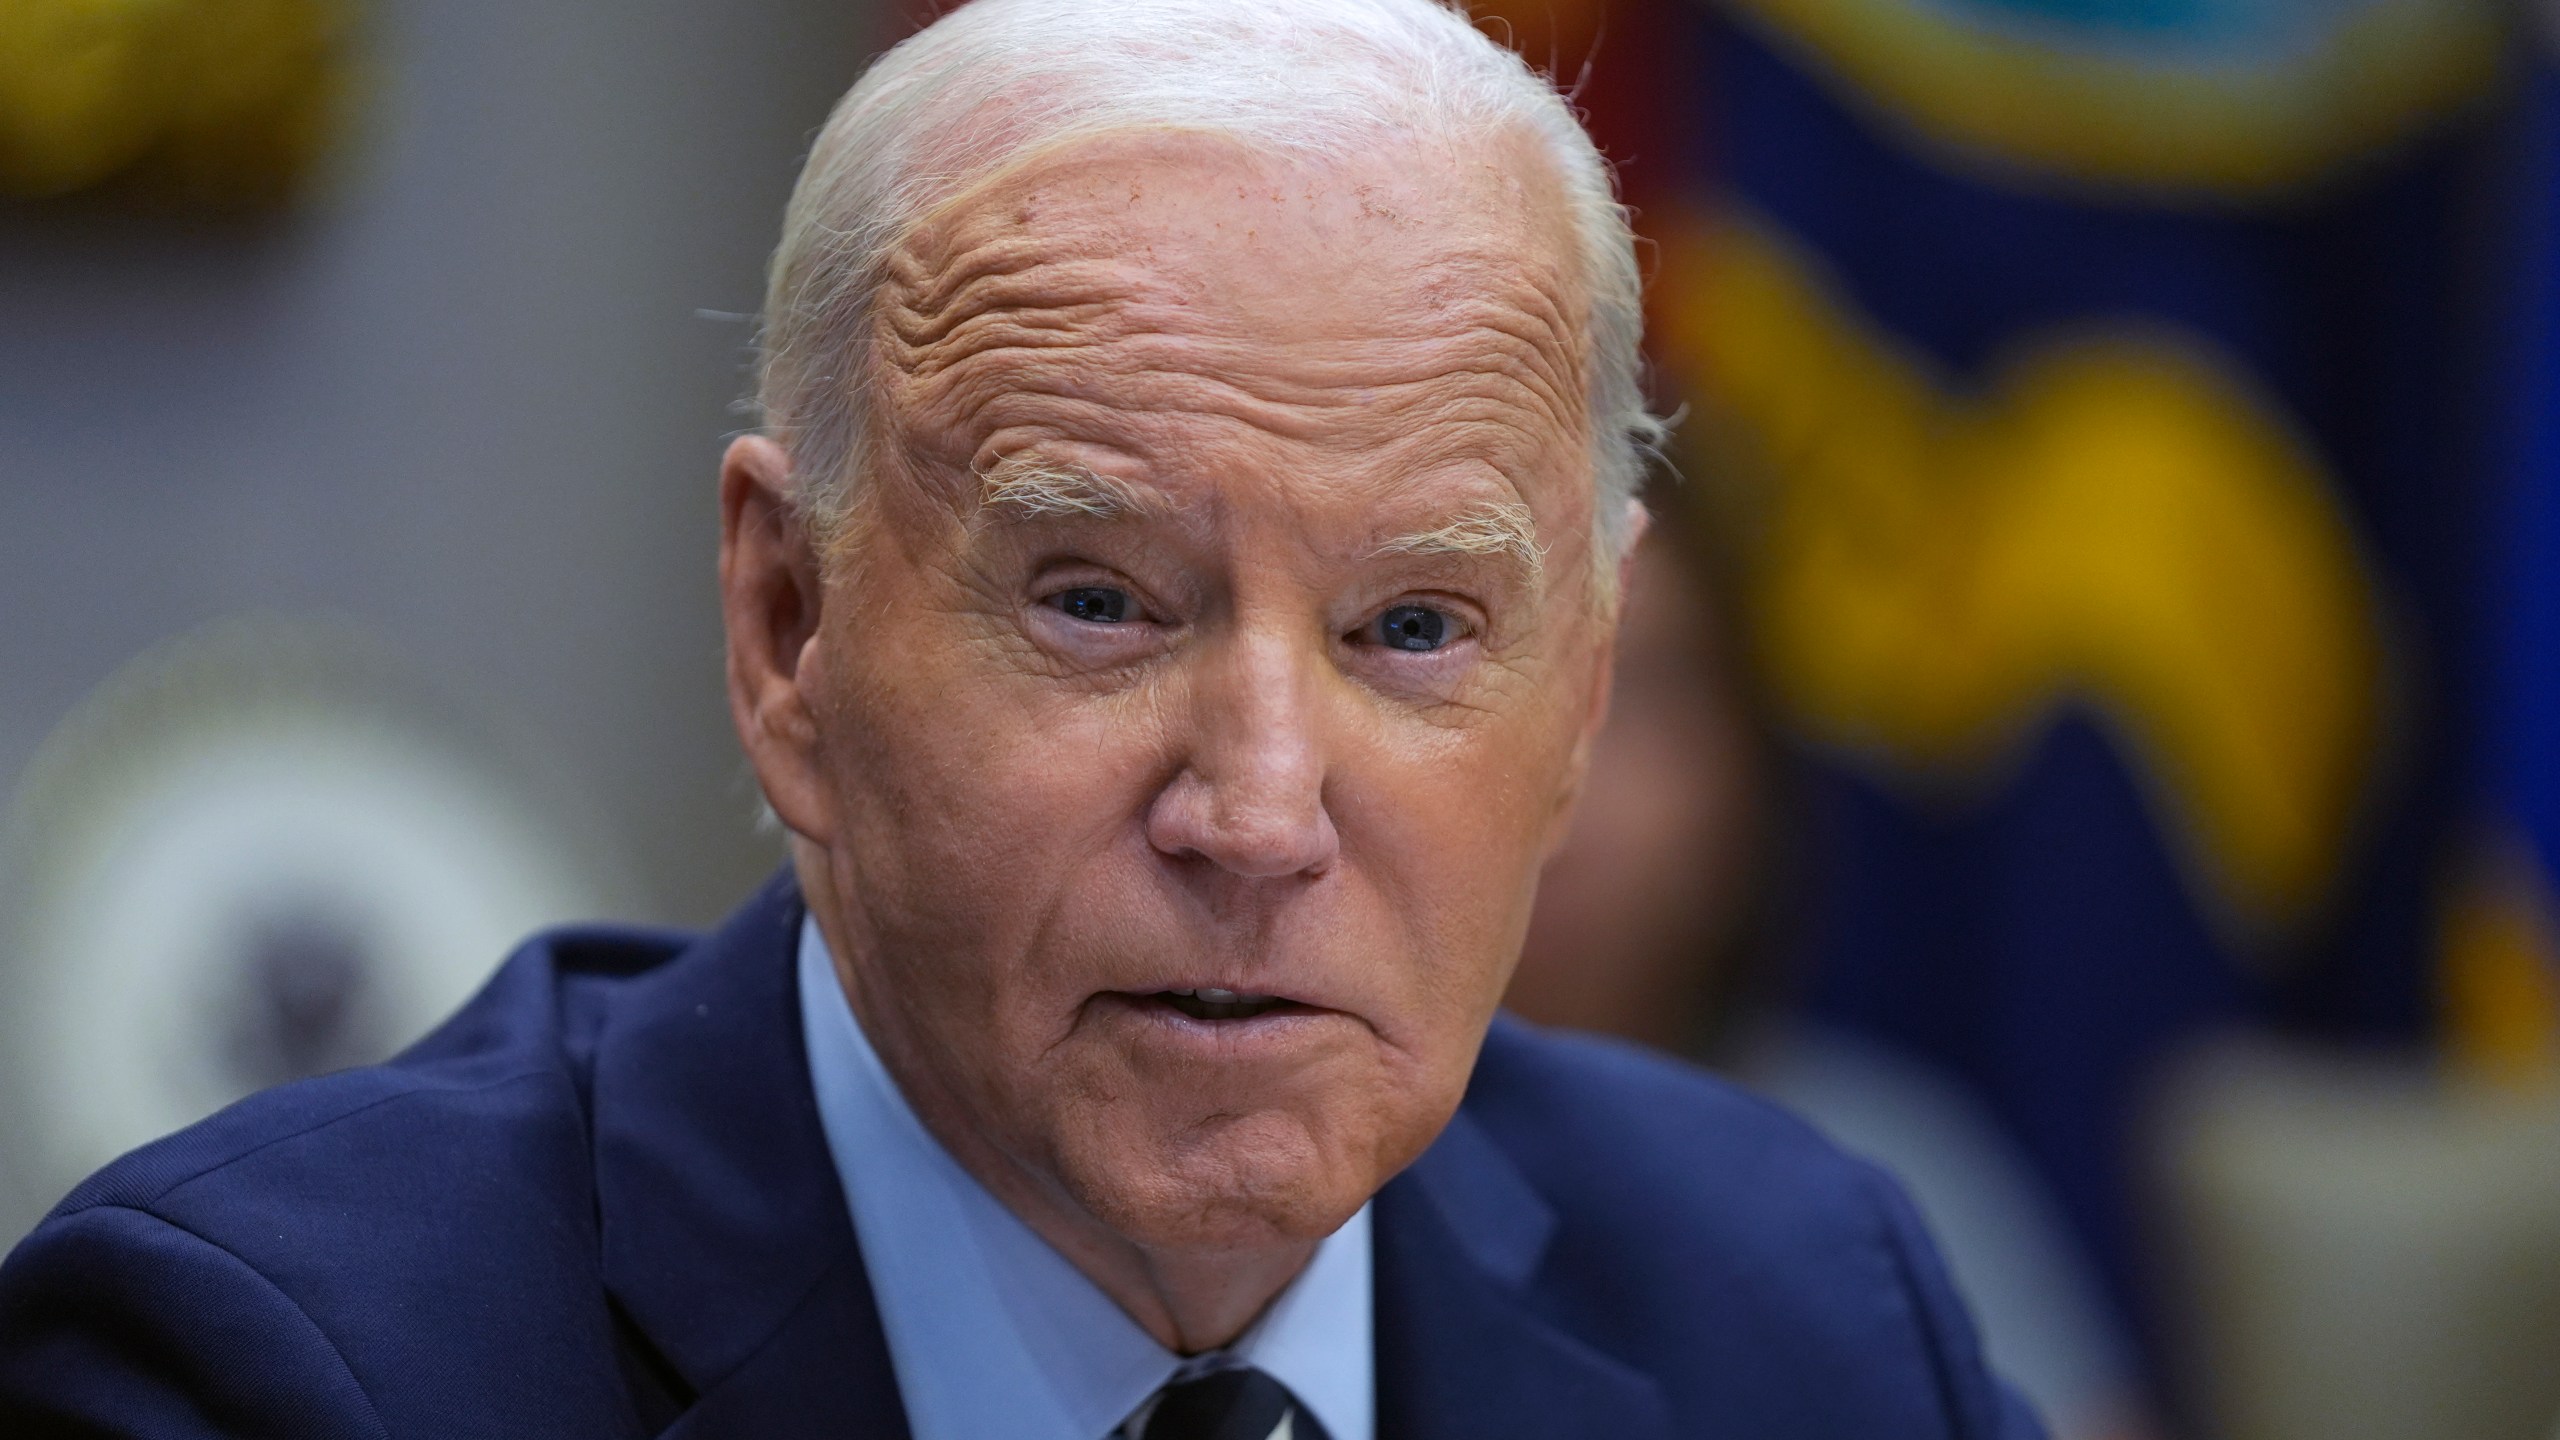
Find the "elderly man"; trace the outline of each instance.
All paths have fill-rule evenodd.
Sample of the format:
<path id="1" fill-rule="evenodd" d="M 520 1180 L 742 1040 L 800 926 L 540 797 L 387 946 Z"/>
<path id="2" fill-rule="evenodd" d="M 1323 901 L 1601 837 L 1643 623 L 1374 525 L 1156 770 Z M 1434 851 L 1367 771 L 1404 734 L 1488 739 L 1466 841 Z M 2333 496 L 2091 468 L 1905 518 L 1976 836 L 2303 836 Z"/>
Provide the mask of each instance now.
<path id="1" fill-rule="evenodd" d="M 0 1431 L 12 1436 L 890 1436 L 953 1440 L 1566 1436 L 2020 1437 L 2035 1429 L 1988 1377 L 1926 1240 L 1891 1184 L 1780 1116 L 1670 1063 L 1495 1021 L 1542 859 L 1559 838 L 1601 708 L 1647 420 L 1636 383 L 1639 284 L 1602 162 L 1552 89 L 1434 0 L 978 0 L 892 52 L 845 98 L 808 160 L 773 270 L 762 387 L 767 429 L 732 445 L 721 473 L 721 571 L 736 726 L 793 853 L 790 872 L 708 938 L 590 929 L 537 938 L 449 1025 L 397 1061 L 272 1092 L 119 1162 L 66 1200 L 0 1272 Z"/>

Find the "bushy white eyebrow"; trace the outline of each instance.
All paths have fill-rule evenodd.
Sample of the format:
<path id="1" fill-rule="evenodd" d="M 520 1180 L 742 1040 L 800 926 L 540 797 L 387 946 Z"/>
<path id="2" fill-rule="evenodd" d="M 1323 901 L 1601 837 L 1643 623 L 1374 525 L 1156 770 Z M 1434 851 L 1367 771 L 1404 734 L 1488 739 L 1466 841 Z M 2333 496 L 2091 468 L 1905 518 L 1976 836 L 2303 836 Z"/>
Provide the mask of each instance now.
<path id="1" fill-rule="evenodd" d="M 1527 506 L 1514 502 L 1487 502 L 1469 508 L 1441 525 L 1387 541 L 1372 552 L 1373 557 L 1401 556 L 1508 554 L 1518 562 L 1533 587 L 1542 583 L 1544 549 L 1538 542 L 1534 518 Z"/>
<path id="2" fill-rule="evenodd" d="M 1066 518 L 1116 519 L 1158 516 L 1172 508 L 1160 492 L 1078 466 L 1014 456 L 982 470 L 980 498 L 983 511 L 1008 511 L 1017 519 Z M 1371 557 L 1506 554 L 1516 561 L 1532 588 L 1543 584 L 1544 548 L 1538 542 L 1534 516 L 1527 506 L 1516 502 L 1484 502 L 1463 510 L 1442 524 L 1386 541 L 1371 552 Z"/>
<path id="3" fill-rule="evenodd" d="M 1011 510 L 1017 518 L 1081 517 L 1106 519 L 1155 514 L 1165 509 L 1163 498 L 1151 490 L 1076 465 L 1064 465 L 1010 456 L 981 472 L 981 505 L 987 509 Z"/>

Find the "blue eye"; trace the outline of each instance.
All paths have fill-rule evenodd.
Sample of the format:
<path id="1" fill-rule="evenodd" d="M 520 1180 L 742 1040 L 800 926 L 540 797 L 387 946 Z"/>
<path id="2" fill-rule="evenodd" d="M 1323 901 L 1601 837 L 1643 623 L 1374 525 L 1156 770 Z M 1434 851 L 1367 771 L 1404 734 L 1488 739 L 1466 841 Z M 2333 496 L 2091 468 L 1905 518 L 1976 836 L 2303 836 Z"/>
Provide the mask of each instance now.
<path id="1" fill-rule="evenodd" d="M 1378 642 L 1388 648 L 1413 652 L 1426 652 L 1438 649 L 1445 643 L 1448 626 L 1447 617 L 1438 611 L 1415 605 L 1400 605 L 1383 612 L 1375 624 Z"/>
<path id="2" fill-rule="evenodd" d="M 1066 590 L 1053 597 L 1050 603 L 1071 618 L 1098 624 L 1118 624 L 1126 619 L 1129 607 L 1129 597 L 1125 591 L 1103 587 L 1078 587 Z"/>

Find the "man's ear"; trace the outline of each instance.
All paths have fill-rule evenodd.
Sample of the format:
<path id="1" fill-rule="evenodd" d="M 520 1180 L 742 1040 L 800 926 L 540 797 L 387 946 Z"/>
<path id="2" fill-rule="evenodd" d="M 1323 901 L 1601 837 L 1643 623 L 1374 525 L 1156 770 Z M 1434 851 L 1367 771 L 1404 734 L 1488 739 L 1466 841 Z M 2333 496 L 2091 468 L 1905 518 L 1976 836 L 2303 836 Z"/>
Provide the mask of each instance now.
<path id="1" fill-rule="evenodd" d="M 1616 584 L 1598 618 L 1599 633 L 1581 723 L 1574 742 L 1556 812 L 1551 820 L 1543 851 L 1550 858 L 1566 839 L 1572 814 L 1587 777 L 1593 747 L 1607 720 L 1613 683 L 1617 634 L 1634 578 L 1636 553 L 1650 524 L 1650 514 L 1639 500 L 1626 500 L 1625 540 L 1617 562 Z"/>
<path id="2" fill-rule="evenodd" d="M 1651 525 L 1651 513 L 1641 500 L 1630 497 L 1625 502 L 1625 538 L 1617 563 L 1614 612 L 1622 616 L 1634 577 L 1638 550 Z"/>
<path id="3" fill-rule="evenodd" d="M 720 480 L 721 535 L 720 578 L 727 649 L 727 683 L 734 724 L 766 798 L 786 828 L 824 844 L 833 828 L 810 686 L 818 676 L 809 662 L 819 630 L 824 596 L 824 572 L 816 546 L 792 499 L 789 455 L 776 442 L 758 434 L 735 439 L 723 457 Z"/>

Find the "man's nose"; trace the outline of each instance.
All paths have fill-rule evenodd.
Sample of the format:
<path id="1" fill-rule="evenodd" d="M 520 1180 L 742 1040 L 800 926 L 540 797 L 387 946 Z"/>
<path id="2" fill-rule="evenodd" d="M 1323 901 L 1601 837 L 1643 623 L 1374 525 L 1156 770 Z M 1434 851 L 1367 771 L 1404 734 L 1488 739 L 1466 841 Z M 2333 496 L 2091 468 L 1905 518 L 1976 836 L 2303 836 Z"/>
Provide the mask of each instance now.
<path id="1" fill-rule="evenodd" d="M 1323 743 L 1321 657 L 1283 636 L 1239 636 L 1205 662 L 1192 687 L 1185 763 L 1152 803 L 1147 819 L 1149 841 L 1163 855 L 1202 859 L 1238 876 L 1264 879 L 1323 872 L 1338 857 L 1339 839 L 1323 797 L 1328 764 Z"/>

